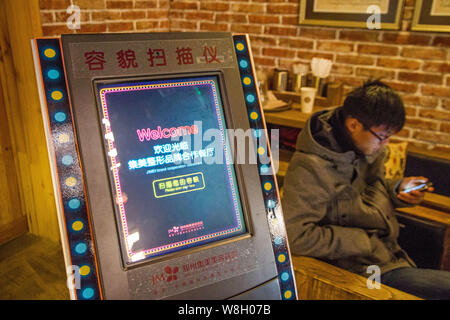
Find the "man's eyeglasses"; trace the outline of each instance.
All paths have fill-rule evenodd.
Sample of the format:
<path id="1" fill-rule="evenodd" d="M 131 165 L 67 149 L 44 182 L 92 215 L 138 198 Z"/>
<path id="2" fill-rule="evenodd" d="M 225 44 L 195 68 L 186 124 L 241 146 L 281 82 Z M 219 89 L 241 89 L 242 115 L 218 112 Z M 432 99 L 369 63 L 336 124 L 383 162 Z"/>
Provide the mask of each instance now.
<path id="1" fill-rule="evenodd" d="M 390 135 L 389 135 L 385 137 L 380 137 L 379 135 L 369 128 L 366 129 L 373 135 L 381 142 L 382 142 L 390 138 L 392 136 Z"/>

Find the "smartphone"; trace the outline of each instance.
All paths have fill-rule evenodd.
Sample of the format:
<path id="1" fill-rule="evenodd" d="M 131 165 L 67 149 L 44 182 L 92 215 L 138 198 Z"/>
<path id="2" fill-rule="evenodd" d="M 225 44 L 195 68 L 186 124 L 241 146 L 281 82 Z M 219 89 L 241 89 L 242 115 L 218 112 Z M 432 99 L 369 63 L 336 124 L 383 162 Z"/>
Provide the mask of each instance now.
<path id="1" fill-rule="evenodd" d="M 425 183 L 412 187 L 402 190 L 402 192 L 408 193 L 414 190 L 423 191 L 427 189 L 432 186 L 432 183 L 430 182 L 426 182 L 428 183 Z"/>

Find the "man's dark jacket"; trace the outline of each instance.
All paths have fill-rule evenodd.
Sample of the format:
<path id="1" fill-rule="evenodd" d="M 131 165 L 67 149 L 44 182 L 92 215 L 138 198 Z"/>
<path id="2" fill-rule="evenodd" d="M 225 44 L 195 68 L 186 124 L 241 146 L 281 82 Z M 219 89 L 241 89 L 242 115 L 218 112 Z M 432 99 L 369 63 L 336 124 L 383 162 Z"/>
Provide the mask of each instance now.
<path id="1" fill-rule="evenodd" d="M 384 177 L 384 149 L 372 156 L 364 156 L 355 151 L 343 125 L 340 108 L 329 111 L 322 111 L 315 114 L 308 120 L 297 141 L 297 150 L 293 156 L 284 181 L 284 193 L 282 204 L 291 251 L 295 255 L 316 257 L 353 272 L 367 276 L 367 266 L 378 265 L 383 273 L 397 268 L 416 266 L 398 244 L 399 225 L 393 211 L 394 207 L 409 206 L 398 199 L 395 189 L 401 180 L 387 181 Z"/>

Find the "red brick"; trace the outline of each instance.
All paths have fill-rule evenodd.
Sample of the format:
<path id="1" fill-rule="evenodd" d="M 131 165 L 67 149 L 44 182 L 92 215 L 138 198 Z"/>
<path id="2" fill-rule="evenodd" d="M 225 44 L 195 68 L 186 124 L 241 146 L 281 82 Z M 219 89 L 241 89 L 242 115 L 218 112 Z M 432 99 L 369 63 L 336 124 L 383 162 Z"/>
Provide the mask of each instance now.
<path id="1" fill-rule="evenodd" d="M 399 72 L 398 76 L 398 80 L 405 81 L 414 82 L 418 82 L 432 84 L 442 84 L 443 80 L 443 78 L 441 75 L 437 75 L 428 73 L 406 72 Z"/>
<path id="2" fill-rule="evenodd" d="M 263 29 L 263 26 L 254 24 L 255 25 L 247 24 L 231 24 L 230 30 L 231 32 L 242 33 L 257 34 L 261 34 Z"/>
<path id="3" fill-rule="evenodd" d="M 265 5 L 263 4 L 258 4 L 254 3 L 250 4 L 244 3 L 232 3 L 231 6 L 231 11 L 235 12 L 254 13 L 262 13 L 266 12 L 265 9 Z"/>
<path id="4" fill-rule="evenodd" d="M 152 21 L 149 20 L 145 21 L 137 21 L 136 24 L 136 28 L 137 30 L 141 30 L 146 29 L 151 30 L 155 29 L 159 27 L 159 21 Z"/>
<path id="5" fill-rule="evenodd" d="M 332 77 L 336 82 L 353 87 L 358 87 L 362 85 L 366 79 L 353 77 L 343 76 L 336 75 L 332 75 Z"/>
<path id="6" fill-rule="evenodd" d="M 399 58 L 386 58 L 380 57 L 378 60 L 377 65 L 379 66 L 392 68 L 399 69 L 404 69 L 415 70 L 419 69 L 421 63 L 419 61 L 415 60 L 411 60 Z"/>
<path id="7" fill-rule="evenodd" d="M 41 10 L 40 14 L 41 18 L 41 23 L 44 24 L 51 23 L 55 21 L 55 18 L 53 12 L 42 12 Z"/>
<path id="8" fill-rule="evenodd" d="M 428 108 L 436 108 L 438 105 L 439 99 L 436 97 L 425 96 L 417 95 L 402 95 L 402 99 L 405 105 L 410 105 L 423 107 Z"/>
<path id="9" fill-rule="evenodd" d="M 106 24 L 100 23 L 96 23 L 84 24 L 85 23 L 81 24 L 81 28 L 79 31 L 79 32 L 86 33 L 102 33 L 107 31 L 107 27 Z"/>
<path id="10" fill-rule="evenodd" d="M 407 118 L 406 120 L 405 127 L 416 128 L 414 129 L 431 130 L 437 130 L 438 128 L 438 122 L 429 121 L 415 118 Z"/>
<path id="11" fill-rule="evenodd" d="M 98 21 L 99 22 L 107 20 L 120 20 L 121 15 L 120 12 L 121 11 L 116 11 L 108 10 L 106 11 L 102 11 L 94 12 L 96 11 L 91 12 L 91 20 L 96 22 Z"/>
<path id="12" fill-rule="evenodd" d="M 171 5 L 171 9 L 179 9 L 188 10 L 186 9 L 194 10 L 198 10 L 198 2 L 196 1 L 173 1 Z"/>
<path id="13" fill-rule="evenodd" d="M 219 2 L 215 1 L 213 2 L 209 2 L 201 1 L 200 4 L 200 10 L 208 10 L 217 12 L 220 11 L 228 11 L 229 9 L 229 4 L 226 2 Z"/>
<path id="14" fill-rule="evenodd" d="M 450 145 L 450 135 L 443 133 L 431 132 L 421 131 L 417 131 L 413 134 L 413 138 L 420 140 L 429 141 L 435 143 L 440 143 Z"/>
<path id="15" fill-rule="evenodd" d="M 382 45 L 364 44 L 359 44 L 358 47 L 358 52 L 361 53 L 371 54 L 384 55 L 397 55 L 398 53 L 398 47 Z"/>
<path id="16" fill-rule="evenodd" d="M 439 46 L 446 47 L 450 47 L 450 36 L 436 36 L 433 41 L 433 46 Z"/>
<path id="17" fill-rule="evenodd" d="M 151 10 L 147 10 L 146 14 L 148 19 L 161 19 L 168 22 L 168 10 L 166 9 L 149 9 Z"/>
<path id="18" fill-rule="evenodd" d="M 248 17 L 250 23 L 272 24 L 279 24 L 280 22 L 280 18 L 279 16 L 271 15 L 253 14 L 249 14 Z"/>
<path id="19" fill-rule="evenodd" d="M 316 39 L 336 39 L 336 30 L 329 29 L 325 29 L 321 27 L 305 27 L 301 26 L 299 36 L 302 37 Z"/>
<path id="20" fill-rule="evenodd" d="M 106 7 L 106 1 L 104 0 L 77 0 L 72 2 L 74 3 L 72 4 L 79 6 L 81 10 L 85 9 L 89 10 L 98 9 L 105 9 Z"/>
<path id="21" fill-rule="evenodd" d="M 121 11 L 121 18 L 124 20 L 133 20 L 144 19 L 146 16 L 146 12 L 141 10 L 137 11 Z"/>
<path id="22" fill-rule="evenodd" d="M 285 15 L 281 17 L 282 20 L 281 24 L 284 25 L 293 25 L 297 26 L 298 24 L 298 15 L 293 15 L 291 16 Z"/>
<path id="23" fill-rule="evenodd" d="M 338 54 L 336 57 L 336 62 L 346 63 L 350 64 L 359 65 L 373 65 L 375 62 L 375 58 L 371 57 L 363 56 L 355 54 L 349 55 L 351 54 Z"/>
<path id="24" fill-rule="evenodd" d="M 429 44 L 431 40 L 431 36 L 427 35 L 417 34 L 409 32 L 408 33 L 400 32 L 384 32 L 382 37 L 382 41 L 388 43 L 396 44 L 417 45 L 427 45 Z"/>
<path id="25" fill-rule="evenodd" d="M 449 74 L 450 72 L 450 63 L 446 62 L 425 62 L 422 67 L 422 70 L 425 71 L 432 72 L 436 72 L 440 73 Z"/>
<path id="26" fill-rule="evenodd" d="M 311 60 L 315 57 L 320 58 L 331 60 L 333 60 L 333 54 L 329 53 L 322 53 L 310 51 L 300 50 L 298 50 L 297 53 L 297 58 L 304 60 Z"/>
<path id="27" fill-rule="evenodd" d="M 294 27 L 287 27 L 269 26 L 265 26 L 264 31 L 267 34 L 277 35 L 288 36 L 295 36 L 297 32 L 297 29 Z"/>
<path id="28" fill-rule="evenodd" d="M 416 93 L 418 90 L 418 84 L 414 83 L 397 82 L 395 81 L 388 80 L 384 80 L 385 83 L 390 86 L 396 91 L 407 93 Z"/>
<path id="29" fill-rule="evenodd" d="M 450 99 L 442 99 L 442 108 L 444 108 L 446 110 L 450 110 Z"/>
<path id="30" fill-rule="evenodd" d="M 259 66 L 261 65 L 266 66 L 270 66 L 268 67 L 272 68 L 275 66 L 275 62 L 276 63 L 274 58 L 262 57 L 260 57 L 254 56 L 254 61 L 255 65 Z"/>
<path id="31" fill-rule="evenodd" d="M 267 11 L 268 13 L 281 14 L 288 14 L 297 13 L 298 11 L 298 4 L 284 3 L 282 4 L 268 4 L 267 7 Z"/>
<path id="32" fill-rule="evenodd" d="M 445 49 L 439 48 L 429 48 L 409 47 L 404 47 L 401 54 L 404 57 L 416 58 L 420 59 L 431 60 L 446 60 L 446 57 L 447 53 Z"/>
<path id="33" fill-rule="evenodd" d="M 132 22 L 110 22 L 112 23 L 107 23 L 108 32 L 114 32 L 127 31 L 131 31 L 135 28 L 134 27 Z"/>
<path id="34" fill-rule="evenodd" d="M 182 20 L 171 20 L 170 26 L 171 30 L 173 29 L 174 31 L 191 30 L 197 30 L 197 22 L 188 21 Z"/>
<path id="35" fill-rule="evenodd" d="M 356 70 L 355 74 L 358 76 L 370 77 L 374 78 L 389 79 L 393 79 L 395 76 L 395 72 L 387 69 L 375 68 L 357 67 Z"/>
<path id="36" fill-rule="evenodd" d="M 64 34 L 69 34 L 74 33 L 74 31 L 70 29 L 67 28 L 66 24 L 62 24 L 64 25 L 56 25 L 46 26 L 42 26 L 43 36 L 54 36 Z"/>
<path id="37" fill-rule="evenodd" d="M 422 94 L 432 96 L 445 97 L 450 98 L 450 87 L 441 87 L 437 86 L 423 85 L 421 90 Z"/>
<path id="38" fill-rule="evenodd" d="M 200 30 L 215 31 L 221 32 L 228 31 L 229 31 L 229 25 L 227 24 L 219 23 L 221 24 L 216 23 L 212 23 L 202 22 L 200 25 Z"/>
<path id="39" fill-rule="evenodd" d="M 157 8 L 158 6 L 157 0 L 146 0 L 142 1 L 140 0 L 136 0 L 135 2 L 135 6 L 133 6 L 137 9 L 148 9 Z"/>
<path id="40" fill-rule="evenodd" d="M 290 58 L 295 57 L 295 52 L 296 51 L 287 49 L 269 48 L 264 48 L 263 51 L 263 53 L 265 56 L 280 57 Z"/>
<path id="41" fill-rule="evenodd" d="M 185 11 L 185 19 L 190 21 L 201 20 L 213 21 L 214 15 L 215 14 L 211 12 L 197 11 Z"/>
<path id="42" fill-rule="evenodd" d="M 349 75 L 353 74 L 353 68 L 352 66 L 337 64 L 333 64 L 332 66 L 331 73 L 334 74 L 342 74 Z"/>
<path id="43" fill-rule="evenodd" d="M 441 111 L 435 110 L 426 109 L 422 109 L 419 113 L 420 116 L 426 118 L 437 120 L 441 120 L 450 121 L 450 112 Z"/>
<path id="44" fill-rule="evenodd" d="M 245 14 L 225 13 L 216 13 L 215 20 L 215 21 L 220 22 L 234 22 L 247 23 L 247 17 Z M 214 16 L 214 12 L 208 12 L 208 14 L 210 14 Z M 249 22 L 254 23 L 256 22 L 249 19 Z M 208 20 L 212 20 L 212 17 L 211 19 Z"/>
<path id="45" fill-rule="evenodd" d="M 318 40 L 317 43 L 317 50 L 327 51 L 338 52 L 352 52 L 353 50 L 354 44 L 352 43 L 337 41 L 322 41 Z"/>
<path id="46" fill-rule="evenodd" d="M 63 9 L 65 10 L 71 5 L 70 0 L 40 0 L 39 2 L 39 6 L 41 10 L 61 9 Z"/>
<path id="47" fill-rule="evenodd" d="M 279 45 L 282 47 L 294 48 L 305 49 L 313 49 L 314 43 L 314 41 L 310 40 L 304 40 L 297 38 L 280 38 L 279 41 Z"/>
<path id="48" fill-rule="evenodd" d="M 376 42 L 379 36 L 379 32 L 378 31 L 368 30 L 361 31 L 345 30 L 341 30 L 339 33 L 339 39 L 342 40 L 358 41 L 365 42 Z"/>
<path id="49" fill-rule="evenodd" d="M 250 41 L 252 45 L 255 44 L 261 46 L 275 46 L 276 44 L 276 39 L 273 37 L 269 37 L 258 35 L 250 35 Z"/>
<path id="50" fill-rule="evenodd" d="M 445 133 L 450 134 L 450 123 L 441 123 L 440 130 L 440 131 Z M 449 150 L 450 152 L 450 149 Z"/>
<path id="51" fill-rule="evenodd" d="M 129 9 L 133 8 L 133 1 L 131 0 L 106 0 L 106 8 L 109 9 Z"/>

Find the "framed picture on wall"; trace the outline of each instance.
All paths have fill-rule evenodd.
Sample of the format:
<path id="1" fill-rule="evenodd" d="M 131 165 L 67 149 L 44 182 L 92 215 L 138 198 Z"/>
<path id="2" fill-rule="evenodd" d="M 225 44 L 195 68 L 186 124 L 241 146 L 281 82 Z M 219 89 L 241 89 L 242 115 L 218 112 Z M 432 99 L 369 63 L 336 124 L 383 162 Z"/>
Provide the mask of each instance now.
<path id="1" fill-rule="evenodd" d="M 417 31 L 449 32 L 450 32 L 450 0 L 416 0 L 416 4 L 413 19 L 412 26 L 412 30 Z"/>
<path id="2" fill-rule="evenodd" d="M 312 25 L 348 27 L 371 29 L 400 29 L 400 21 L 404 0 L 354 0 L 350 1 L 346 0 L 300 0 L 300 5 L 299 24 Z"/>

